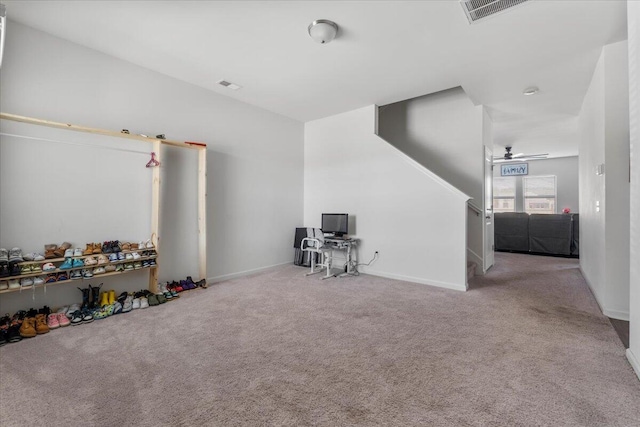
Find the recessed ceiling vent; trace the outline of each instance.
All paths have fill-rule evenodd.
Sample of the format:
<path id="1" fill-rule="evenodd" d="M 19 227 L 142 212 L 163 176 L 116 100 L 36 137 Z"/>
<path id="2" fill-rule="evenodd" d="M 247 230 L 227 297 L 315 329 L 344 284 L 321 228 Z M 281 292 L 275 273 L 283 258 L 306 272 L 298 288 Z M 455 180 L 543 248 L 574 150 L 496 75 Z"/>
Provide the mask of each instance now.
<path id="1" fill-rule="evenodd" d="M 233 90 L 237 90 L 241 88 L 241 86 L 225 80 L 220 80 L 215 83 Z"/>
<path id="2" fill-rule="evenodd" d="M 508 9 L 532 0 L 461 0 L 460 2 L 470 23 L 474 23 L 488 17 L 502 12 Z"/>

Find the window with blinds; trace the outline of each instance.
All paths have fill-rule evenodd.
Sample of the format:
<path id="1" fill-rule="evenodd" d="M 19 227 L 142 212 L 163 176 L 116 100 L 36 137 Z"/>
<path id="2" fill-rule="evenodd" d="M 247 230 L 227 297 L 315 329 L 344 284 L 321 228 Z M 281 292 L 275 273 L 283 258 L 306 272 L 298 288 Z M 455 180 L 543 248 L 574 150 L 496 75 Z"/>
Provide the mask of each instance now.
<path id="1" fill-rule="evenodd" d="M 531 214 L 556 214 L 556 176 L 529 176 L 523 178 L 524 211 Z"/>
<path id="2" fill-rule="evenodd" d="M 515 177 L 495 177 L 493 183 L 493 212 L 514 212 L 516 207 L 515 205 L 516 193 L 516 182 Z"/>

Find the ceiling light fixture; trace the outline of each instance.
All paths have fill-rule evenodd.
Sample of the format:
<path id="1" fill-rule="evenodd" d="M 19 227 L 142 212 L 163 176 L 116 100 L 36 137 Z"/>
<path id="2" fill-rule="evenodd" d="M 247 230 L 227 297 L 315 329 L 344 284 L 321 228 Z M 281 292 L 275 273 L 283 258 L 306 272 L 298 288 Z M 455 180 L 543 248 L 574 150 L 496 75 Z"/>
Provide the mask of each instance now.
<path id="1" fill-rule="evenodd" d="M 539 88 L 537 87 L 529 87 L 523 91 L 523 95 L 528 96 L 534 95 L 538 93 L 539 92 Z"/>
<path id="2" fill-rule="evenodd" d="M 317 42 L 323 44 L 329 43 L 335 38 L 338 31 L 338 25 L 330 20 L 319 19 L 314 21 L 310 24 L 308 28 L 308 32 L 311 38 Z"/>

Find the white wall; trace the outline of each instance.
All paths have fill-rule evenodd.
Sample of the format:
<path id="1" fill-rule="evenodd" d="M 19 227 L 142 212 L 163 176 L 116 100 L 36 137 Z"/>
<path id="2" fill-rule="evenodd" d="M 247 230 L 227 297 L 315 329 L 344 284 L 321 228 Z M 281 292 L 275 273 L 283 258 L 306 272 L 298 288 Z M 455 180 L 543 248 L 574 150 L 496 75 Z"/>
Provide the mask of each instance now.
<path id="1" fill-rule="evenodd" d="M 473 198 L 472 203 L 483 210 L 484 154 L 483 141 L 484 135 L 482 106 L 474 106 L 462 88 L 458 87 L 444 91 L 380 107 L 379 128 L 380 136 L 430 170 Z M 470 213 L 468 220 L 468 248 L 482 259 L 483 256 L 483 217 Z"/>
<path id="2" fill-rule="evenodd" d="M 567 157 L 528 161 L 528 176 L 534 176 L 555 175 L 557 188 L 557 213 L 562 213 L 563 208 L 570 208 L 572 213 L 579 213 L 579 160 L 577 155 L 572 157 Z M 516 211 L 520 212 L 524 212 L 524 205 L 522 181 L 522 176 L 512 177 L 516 184 Z M 496 164 L 494 171 L 494 177 L 501 177 L 500 164 Z"/>
<path id="3" fill-rule="evenodd" d="M 581 135 L 579 160 L 580 234 L 580 262 L 582 271 L 605 315 L 619 319 L 628 320 L 629 312 L 628 261 L 628 216 L 623 211 L 628 212 L 628 177 L 629 155 L 622 147 L 629 144 L 628 135 L 628 126 L 623 119 L 613 118 L 614 114 L 627 116 L 628 97 L 623 94 L 627 91 L 627 76 L 626 41 L 604 47 L 582 107 L 580 118 Z M 605 164 L 605 174 L 598 177 L 595 173 L 597 164 Z M 620 192 L 615 198 L 612 192 Z"/>
<path id="4" fill-rule="evenodd" d="M 169 139 L 208 142 L 208 277 L 220 278 L 291 261 L 294 228 L 302 223 L 303 197 L 303 124 L 270 112 L 213 93 L 18 24 L 10 22 L 2 71 L 0 108 L 5 112 L 52 120 L 115 130 L 126 128 L 135 133 L 165 133 Z M 66 145 L 23 141 L 18 144 L 3 140 L 2 146 L 0 243 L 1 247 L 17 245 L 27 250 L 41 250 L 44 243 L 68 240 L 81 245 L 91 240 L 132 239 L 148 235 L 148 193 L 151 181 L 144 182 L 149 149 L 143 145 L 127 145 L 128 149 L 142 151 L 146 154 L 84 149 Z M 162 281 L 197 274 L 196 168 L 195 155 L 187 150 L 169 149 L 163 154 L 163 198 L 161 240 L 163 246 L 160 273 Z M 3 294 L 0 300 L 2 313 L 8 311 L 7 305 L 26 307 L 56 304 L 78 299 L 79 293 L 71 283 L 48 289 L 46 298 L 39 289 L 33 302 L 29 295 Z M 105 285 L 117 289 L 146 287 L 145 275 L 125 275 L 126 283 L 115 279 L 105 279 Z M 74 140 L 72 133 L 32 127 L 21 132 L 43 134 L 51 139 Z M 53 206 L 41 192 L 51 192 L 59 196 Z M 25 165 L 23 169 L 4 165 Z M 70 216 L 59 216 L 63 212 L 73 212 Z M 90 168 L 86 167 L 87 155 L 90 159 Z M 3 120 L 2 130 L 9 129 Z"/>
<path id="5" fill-rule="evenodd" d="M 466 288 L 465 224 L 466 220 L 466 196 L 440 180 L 421 166 L 375 134 L 376 105 L 314 121 L 305 124 L 305 161 L 304 218 L 306 227 L 319 227 L 322 212 L 345 212 L 355 219 L 355 236 L 362 240 L 358 252 L 359 262 L 366 263 L 379 251 L 379 259 L 369 267 L 362 266 L 359 270 L 371 274 L 461 290 Z"/>
<path id="6" fill-rule="evenodd" d="M 639 85 L 640 79 L 640 2 L 628 1 L 628 31 L 629 83 L 630 119 L 631 178 L 630 193 L 630 325 L 630 347 L 627 351 L 628 358 L 635 370 L 636 374 L 640 377 L 640 89 Z"/>

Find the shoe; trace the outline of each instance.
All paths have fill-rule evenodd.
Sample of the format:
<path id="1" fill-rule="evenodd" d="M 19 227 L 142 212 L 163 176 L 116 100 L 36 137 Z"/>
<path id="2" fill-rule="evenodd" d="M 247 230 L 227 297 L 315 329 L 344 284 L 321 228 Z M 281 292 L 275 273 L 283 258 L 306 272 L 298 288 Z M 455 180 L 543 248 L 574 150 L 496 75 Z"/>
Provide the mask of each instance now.
<path id="1" fill-rule="evenodd" d="M 59 320 L 58 315 L 59 314 L 55 313 L 47 316 L 47 326 L 51 329 L 55 329 L 60 327 L 61 326 Z M 66 320 L 66 316 L 62 316 L 65 318 Z"/>
<path id="2" fill-rule="evenodd" d="M 9 315 L 8 314 L 0 318 L 0 346 L 2 346 L 8 343 L 8 332 L 10 325 L 11 320 L 10 319 Z"/>
<path id="3" fill-rule="evenodd" d="M 57 280 L 57 274 L 53 273 L 55 274 L 48 274 L 45 279 L 45 283 L 55 283 Z"/>
<path id="4" fill-rule="evenodd" d="M 17 276 L 21 274 L 21 267 L 19 263 L 20 262 L 10 262 L 8 263 L 9 275 L 12 276 Z"/>
<path id="5" fill-rule="evenodd" d="M 113 252 L 110 240 L 109 242 L 105 241 L 102 246 L 102 253 L 106 254 L 111 253 Z"/>
<path id="6" fill-rule="evenodd" d="M 131 254 L 133 259 L 136 260 L 140 259 L 141 257 L 139 253 L 138 252 L 134 252 Z"/>
<path id="7" fill-rule="evenodd" d="M 97 257 L 97 264 L 100 265 L 107 264 L 109 261 L 108 257 L 106 255 L 102 254 Z"/>
<path id="8" fill-rule="evenodd" d="M 81 259 L 73 259 L 72 264 L 72 268 L 80 268 L 84 266 L 84 261 Z"/>
<path id="9" fill-rule="evenodd" d="M 142 268 L 148 268 L 150 265 L 149 260 L 146 260 L 142 261 Z"/>
<path id="10" fill-rule="evenodd" d="M 108 293 L 108 303 L 109 305 L 113 305 L 116 301 L 115 292 L 114 290 L 109 290 Z"/>
<path id="11" fill-rule="evenodd" d="M 57 245 L 53 244 L 46 244 L 45 246 L 44 244 L 45 253 L 44 255 L 45 259 L 50 259 L 58 257 L 56 256 L 54 251 L 57 249 Z"/>
<path id="12" fill-rule="evenodd" d="M 122 242 L 121 244 L 121 248 L 123 251 L 127 251 L 131 249 L 130 243 L 128 242 Z"/>
<path id="13" fill-rule="evenodd" d="M 30 265 L 26 264 L 20 267 L 20 275 L 27 274 L 31 273 L 31 269 Z"/>
<path id="14" fill-rule="evenodd" d="M 56 311 L 56 314 L 65 314 L 68 312 L 69 308 L 69 306 L 64 306 L 60 308 Z"/>
<path id="15" fill-rule="evenodd" d="M 156 306 L 160 304 L 160 303 L 156 295 L 154 294 L 152 294 L 147 296 L 148 304 L 151 306 Z"/>
<path id="16" fill-rule="evenodd" d="M 92 243 L 87 243 L 86 246 L 86 248 L 82 253 L 83 256 L 89 256 L 93 254 L 94 244 Z"/>
<path id="17" fill-rule="evenodd" d="M 8 263 L 0 263 L 0 277 L 8 277 L 10 276 L 10 272 L 8 267 Z"/>
<path id="18" fill-rule="evenodd" d="M 117 262 L 118 260 L 118 254 L 116 253 L 110 253 L 108 258 L 110 262 Z"/>
<path id="19" fill-rule="evenodd" d="M 21 279 L 20 284 L 21 289 L 31 288 L 33 286 L 34 282 L 32 278 L 30 277 L 25 278 Z"/>
<path id="20" fill-rule="evenodd" d="M 50 329 L 47 324 L 47 315 L 43 314 L 37 314 L 35 317 L 35 325 L 36 333 L 40 335 L 40 334 L 44 334 L 49 333 Z"/>
<path id="21" fill-rule="evenodd" d="M 64 242 L 63 244 L 53 250 L 53 254 L 57 257 L 61 257 L 65 256 L 65 252 L 72 246 L 70 242 Z"/>
<path id="22" fill-rule="evenodd" d="M 123 305 L 122 312 L 126 313 L 132 310 L 133 308 L 133 302 L 134 298 L 131 294 L 127 294 L 122 305 Z M 139 306 L 139 302 L 138 300 L 138 304 Z"/>
<path id="23" fill-rule="evenodd" d="M 149 307 L 149 303 L 147 297 L 145 296 L 141 296 L 140 299 L 140 308 L 143 309 L 147 308 Z"/>
<path id="24" fill-rule="evenodd" d="M 140 298 L 137 293 L 134 296 L 133 300 L 132 298 L 132 309 L 137 309 L 141 308 L 141 302 Z"/>
<path id="25" fill-rule="evenodd" d="M 30 264 L 31 272 L 41 272 L 42 270 L 42 268 L 40 264 Z"/>
<path id="26" fill-rule="evenodd" d="M 83 317 L 82 312 L 78 307 L 78 309 L 70 313 L 71 317 L 70 320 L 70 324 L 73 325 L 78 325 L 82 323 Z M 69 317 L 69 315 L 66 316 Z"/>
<path id="27" fill-rule="evenodd" d="M 44 263 L 46 264 L 42 265 L 42 270 L 46 272 L 47 271 L 51 271 L 56 270 L 56 266 L 52 263 L 50 262 L 48 263 Z"/>
<path id="28" fill-rule="evenodd" d="M 200 287 L 204 289 L 207 289 L 208 287 L 206 280 L 207 279 L 201 279 L 200 281 L 196 282 L 196 284 L 199 288 Z"/>
<path id="29" fill-rule="evenodd" d="M 83 269 L 81 272 L 83 278 L 88 279 L 92 277 L 93 277 L 93 273 L 92 273 L 91 269 Z"/>
<path id="30" fill-rule="evenodd" d="M 121 272 L 125 270 L 125 268 L 124 264 L 118 264 L 117 266 L 116 264 L 116 270 L 114 271 L 118 272 Z"/>
<path id="31" fill-rule="evenodd" d="M 74 258 L 75 257 L 79 257 L 83 256 L 83 252 L 82 248 L 75 248 L 75 249 L 73 253 Z"/>
<path id="32" fill-rule="evenodd" d="M 125 260 L 126 257 L 124 253 L 122 252 L 118 252 L 117 255 L 117 260 L 120 261 Z"/>
<path id="33" fill-rule="evenodd" d="M 125 259 L 128 260 L 133 260 L 134 258 L 133 254 L 132 253 L 128 253 L 125 255 Z"/>
<path id="34" fill-rule="evenodd" d="M 92 311 L 88 308 L 84 308 L 86 309 L 81 309 L 82 321 L 84 323 L 89 323 L 93 321 L 94 320 Z"/>
<path id="35" fill-rule="evenodd" d="M 94 275 L 101 274 L 105 273 L 105 268 L 101 266 L 100 266 L 93 269 L 93 273 Z"/>
<path id="36" fill-rule="evenodd" d="M 117 253 L 121 252 L 122 248 L 121 249 L 120 243 L 117 239 L 116 241 L 113 241 L 111 246 L 112 248 L 112 252 Z"/>
<path id="37" fill-rule="evenodd" d="M 168 287 L 170 284 L 171 283 L 167 282 L 162 284 L 159 286 L 159 291 L 162 292 L 162 293 L 167 300 L 169 300 L 173 298 L 173 296 L 169 290 L 168 291 Z"/>
<path id="38" fill-rule="evenodd" d="M 8 250 L 4 248 L 0 248 L 0 263 L 7 263 L 9 262 L 9 258 L 8 255 L 9 251 Z"/>
<path id="39" fill-rule="evenodd" d="M 35 256 L 35 253 L 31 252 L 33 253 L 28 253 L 23 255 L 24 262 L 25 261 L 33 261 Z"/>
<path id="40" fill-rule="evenodd" d="M 56 313 L 55 315 L 57 316 L 58 322 L 60 327 L 64 327 L 69 325 L 70 323 L 69 319 L 67 317 L 64 313 Z"/>
<path id="41" fill-rule="evenodd" d="M 115 301 L 113 305 L 113 313 L 114 315 L 119 314 L 121 314 L 123 310 L 123 306 L 119 301 Z"/>
<path id="42" fill-rule="evenodd" d="M 83 277 L 83 276 L 82 272 L 78 270 L 73 270 L 70 275 L 70 279 L 73 280 L 82 279 Z"/>
<path id="43" fill-rule="evenodd" d="M 73 262 L 71 258 L 66 258 L 64 262 L 59 268 L 60 270 L 71 269 L 73 266 Z"/>
<path id="44" fill-rule="evenodd" d="M 14 343 L 22 340 L 22 336 L 20 334 L 20 329 L 24 319 L 26 315 L 25 311 L 21 310 L 14 314 L 11 319 L 9 327 L 7 333 L 7 341 L 10 343 Z"/>
<path id="45" fill-rule="evenodd" d="M 167 285 L 167 288 L 174 298 L 178 298 L 179 296 L 179 294 L 176 288 L 176 282 L 174 281 Z"/>
<path id="46" fill-rule="evenodd" d="M 193 289 L 197 288 L 198 287 L 192 279 L 191 276 L 187 276 L 187 278 L 186 280 L 189 285 L 190 288 Z"/>
<path id="47" fill-rule="evenodd" d="M 110 264 L 108 266 L 107 264 L 104 268 L 107 273 L 116 271 L 116 265 Z"/>
<path id="48" fill-rule="evenodd" d="M 14 247 L 8 253 L 8 261 L 9 263 L 16 262 L 23 262 L 24 260 L 22 256 L 22 252 L 20 248 Z"/>
<path id="49" fill-rule="evenodd" d="M 142 268 L 142 263 L 139 261 L 137 261 L 133 263 L 133 265 L 134 269 L 138 269 Z"/>
<path id="50" fill-rule="evenodd" d="M 125 266 L 125 270 L 133 270 L 134 268 L 133 263 L 126 263 Z"/>
<path id="51" fill-rule="evenodd" d="M 96 265 L 98 262 L 96 258 L 96 257 L 91 256 L 84 259 L 84 263 L 86 267 L 87 266 Z"/>
<path id="52" fill-rule="evenodd" d="M 150 259 L 149 262 L 149 266 L 151 267 L 155 267 L 157 265 L 155 259 Z"/>
<path id="53" fill-rule="evenodd" d="M 69 280 L 69 277 L 66 272 L 62 272 L 57 275 L 57 280 L 58 282 L 65 281 Z"/>
<path id="54" fill-rule="evenodd" d="M 65 250 L 64 255 L 65 258 L 70 258 L 74 256 L 74 249 L 70 248 Z"/>
<path id="55" fill-rule="evenodd" d="M 8 281 L 4 280 L 6 281 L 0 281 L 0 291 L 9 289 L 9 286 Z"/>
<path id="56" fill-rule="evenodd" d="M 44 276 L 38 276 L 33 278 L 33 282 L 34 286 L 40 286 L 44 284 L 45 283 L 45 279 Z"/>
<path id="57" fill-rule="evenodd" d="M 156 294 L 155 296 L 159 304 L 163 304 L 167 302 L 167 299 L 164 294 Z"/>
<path id="58" fill-rule="evenodd" d="M 90 307 L 94 309 L 98 309 L 101 305 L 100 300 L 100 289 L 102 288 L 103 284 L 102 282 L 101 284 L 97 286 L 93 286 L 89 285 L 90 293 Z"/>
<path id="59" fill-rule="evenodd" d="M 74 303 L 69 307 L 65 313 L 68 318 L 70 319 L 72 318 L 72 314 L 76 311 L 79 311 L 80 309 L 80 305 L 76 303 Z"/>
<path id="60" fill-rule="evenodd" d="M 102 245 L 99 243 L 94 243 L 93 250 L 93 254 L 101 254 L 102 252 Z"/>
<path id="61" fill-rule="evenodd" d="M 21 337 L 25 338 L 29 338 L 37 336 L 36 325 L 36 321 L 35 317 L 25 317 L 22 321 L 19 331 Z"/>

